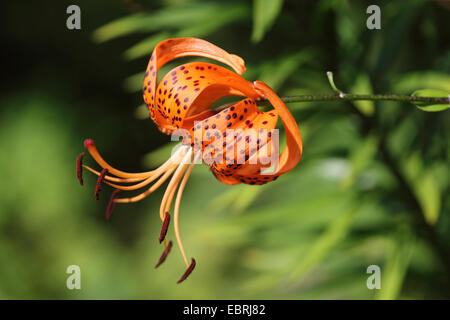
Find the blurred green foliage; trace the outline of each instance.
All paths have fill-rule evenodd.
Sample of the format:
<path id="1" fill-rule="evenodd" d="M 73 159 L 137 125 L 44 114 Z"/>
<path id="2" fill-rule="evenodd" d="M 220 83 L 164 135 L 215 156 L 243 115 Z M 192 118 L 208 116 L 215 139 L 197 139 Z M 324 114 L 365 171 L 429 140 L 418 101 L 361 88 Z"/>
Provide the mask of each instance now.
<path id="1" fill-rule="evenodd" d="M 381 102 L 346 102 L 294 103 L 289 105 L 300 126 L 305 150 L 298 168 L 263 187 L 222 185 L 204 166 L 196 166 L 183 197 L 181 213 L 181 232 L 188 255 L 196 258 L 199 266 L 183 285 L 174 284 L 185 269 L 176 245 L 164 265 L 153 270 L 162 248 L 157 242 L 160 226 L 158 214 L 162 190 L 139 204 L 117 206 L 110 222 L 103 219 L 110 190 L 105 187 L 98 203 L 93 197 L 95 178 L 85 173 L 85 186 L 80 188 L 75 178 L 75 158 L 81 152 L 83 138 L 94 137 L 101 152 L 115 166 L 129 171 L 158 166 L 170 153 L 169 138 L 158 132 L 143 110 L 139 92 L 148 57 L 157 42 L 168 37 L 191 36 L 204 38 L 246 59 L 246 79 L 263 80 L 275 88 L 280 96 L 332 92 L 325 73 L 332 69 L 337 87 L 346 92 L 410 94 L 421 89 L 450 90 L 449 6 L 439 1 L 378 1 L 382 14 L 382 30 L 366 29 L 366 8 L 372 1 L 329 0 L 307 1 L 199 1 L 190 0 L 130 1 L 76 1 L 82 11 L 82 31 L 70 31 L 65 28 L 65 9 L 71 2 L 61 1 L 58 5 L 28 4 L 27 8 L 16 2 L 3 3 L 1 37 L 6 58 L 1 61 L 5 76 L 0 91 L 0 298 L 129 299 L 304 299 L 343 298 L 348 299 L 449 298 L 450 257 L 449 182 L 450 113 L 426 113 L 407 103 Z M 65 269 L 73 263 L 82 267 L 82 290 L 67 290 Z M 368 265 L 381 266 L 381 290 L 369 290 L 366 285 Z"/>

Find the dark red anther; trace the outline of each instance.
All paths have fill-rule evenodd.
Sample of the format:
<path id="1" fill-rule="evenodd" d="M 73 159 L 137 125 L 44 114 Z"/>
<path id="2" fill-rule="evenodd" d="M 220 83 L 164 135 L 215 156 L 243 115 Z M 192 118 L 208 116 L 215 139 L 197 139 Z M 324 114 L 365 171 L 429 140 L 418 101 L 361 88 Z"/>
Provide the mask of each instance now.
<path id="1" fill-rule="evenodd" d="M 192 272 L 194 269 L 196 265 L 196 262 L 194 258 L 192 258 L 191 263 L 181 278 L 177 282 L 177 284 L 179 284 L 185 280 Z"/>
<path id="2" fill-rule="evenodd" d="M 87 150 L 90 146 L 95 146 L 95 144 L 93 140 L 91 139 L 85 139 L 84 142 L 84 146 Z"/>
<path id="3" fill-rule="evenodd" d="M 85 155 L 85 152 L 82 152 L 78 157 L 76 163 L 76 175 L 79 182 L 81 186 L 83 185 L 82 170 L 82 160 Z"/>
<path id="4" fill-rule="evenodd" d="M 114 209 L 115 205 L 115 201 L 113 201 L 117 198 L 119 191 L 119 189 L 115 189 L 112 194 L 109 202 L 108 205 L 106 212 L 106 219 L 109 220 L 111 216 L 112 212 Z"/>
<path id="5" fill-rule="evenodd" d="M 163 243 L 161 242 L 165 239 L 167 232 L 170 220 L 170 215 L 168 211 L 167 213 L 166 211 L 165 216 L 162 226 L 159 238 L 159 243 Z"/>
<path id="6" fill-rule="evenodd" d="M 104 168 L 101 172 L 98 178 L 95 190 L 95 197 L 98 201 L 99 199 L 99 193 L 101 190 L 102 183 L 106 174 L 108 173 L 108 169 Z"/>
<path id="7" fill-rule="evenodd" d="M 171 249 L 173 244 L 172 241 L 170 241 L 164 251 L 155 267 L 155 269 L 159 267 L 165 260 Z"/>

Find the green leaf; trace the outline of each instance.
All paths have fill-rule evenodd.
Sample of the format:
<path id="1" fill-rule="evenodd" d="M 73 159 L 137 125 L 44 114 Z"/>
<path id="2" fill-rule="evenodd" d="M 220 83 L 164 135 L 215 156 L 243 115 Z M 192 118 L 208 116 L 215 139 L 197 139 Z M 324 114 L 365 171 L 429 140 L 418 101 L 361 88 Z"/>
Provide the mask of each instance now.
<path id="1" fill-rule="evenodd" d="M 216 15 L 212 20 L 210 16 L 206 16 L 193 22 L 192 24 L 180 30 L 179 31 L 176 36 L 179 37 L 203 37 L 207 36 L 231 23 L 250 17 L 249 7 L 245 5 L 239 4 L 229 6 L 225 6 L 222 8 L 220 8 L 220 15 Z"/>
<path id="2" fill-rule="evenodd" d="M 236 186 L 225 191 L 212 199 L 209 203 L 207 211 L 211 213 L 217 213 L 223 210 L 236 215 L 244 212 L 258 197 L 267 187 L 267 185 L 259 186 L 258 187 L 246 185 Z"/>
<path id="3" fill-rule="evenodd" d="M 437 222 L 441 208 L 443 186 L 439 181 L 439 177 L 442 177 L 445 181 L 447 180 L 446 171 L 441 170 L 438 166 L 426 166 L 419 152 L 416 152 L 402 162 L 402 169 L 409 183 L 412 184 L 413 189 L 422 209 L 425 219 L 430 225 L 434 225 Z"/>
<path id="4" fill-rule="evenodd" d="M 124 82 L 123 86 L 126 92 L 136 92 L 142 89 L 144 78 L 144 72 L 140 72 L 138 73 L 130 76 L 125 79 Z"/>
<path id="5" fill-rule="evenodd" d="M 340 216 L 330 223 L 328 227 L 312 245 L 307 255 L 303 257 L 301 262 L 291 275 L 291 280 L 302 278 L 309 271 L 326 257 L 332 249 L 345 239 L 350 230 L 353 223 L 359 211 L 357 208 L 343 213 Z"/>
<path id="6" fill-rule="evenodd" d="M 92 37 L 95 42 L 99 43 L 107 41 L 120 36 L 126 35 L 142 28 L 145 24 L 145 20 L 147 17 L 147 15 L 143 13 L 139 13 L 137 14 L 128 16 L 121 18 L 102 26 L 93 32 Z"/>
<path id="7" fill-rule="evenodd" d="M 284 55 L 277 59 L 269 62 L 266 62 L 261 69 L 260 79 L 270 85 L 274 90 L 278 90 L 282 85 L 292 74 L 296 73 L 301 74 L 299 67 L 305 63 L 309 61 L 313 60 L 316 54 L 315 50 L 310 48 L 306 48 L 298 52 L 291 54 Z"/>
<path id="8" fill-rule="evenodd" d="M 400 236 L 393 245 L 386 259 L 386 266 L 382 268 L 381 277 L 382 282 L 381 287 L 377 295 L 377 299 L 382 300 L 393 300 L 397 298 L 402 288 L 406 273 L 408 269 L 414 247 L 414 237 L 405 234 Z"/>
<path id="9" fill-rule="evenodd" d="M 104 42 L 122 36 L 134 33 L 141 33 L 164 30 L 165 31 L 172 30 L 186 26 L 190 26 L 194 22 L 204 18 L 213 16 L 218 10 L 222 10 L 224 6 L 216 3 L 203 3 L 201 4 L 169 7 L 161 10 L 150 13 L 140 13 L 122 18 L 116 20 L 101 27 L 94 31 L 93 36 L 94 41 L 99 42 Z"/>
<path id="10" fill-rule="evenodd" d="M 245 185 L 241 190 L 241 191 L 232 206 L 234 215 L 235 214 L 239 214 L 244 212 L 258 197 L 265 188 L 267 188 L 267 185 L 255 187 L 256 186 L 251 186 Z"/>
<path id="11" fill-rule="evenodd" d="M 438 185 L 435 178 L 433 171 L 428 170 L 415 185 L 415 192 L 417 196 L 425 217 L 425 219 L 430 225 L 434 225 L 438 221 L 441 204 L 441 193 Z"/>
<path id="12" fill-rule="evenodd" d="M 147 55 L 150 56 L 155 46 L 160 42 L 168 38 L 170 38 L 170 34 L 166 32 L 162 32 L 155 35 L 153 35 L 139 42 L 128 49 L 124 53 L 124 57 L 128 60 L 130 60 Z"/>
<path id="13" fill-rule="evenodd" d="M 255 43 L 261 41 L 267 31 L 271 28 L 277 17 L 280 13 L 283 5 L 283 0 L 254 0 L 253 9 L 253 26 L 252 41 Z"/>
<path id="14" fill-rule="evenodd" d="M 393 91 L 399 93 L 408 93 L 422 88 L 433 87 L 433 88 L 448 91 L 450 91 L 450 75 L 443 73 L 428 71 L 424 72 L 414 72 L 403 74 L 401 76 L 393 78 L 391 84 Z"/>
<path id="15" fill-rule="evenodd" d="M 242 186 L 235 186 L 237 187 L 227 189 L 217 195 L 210 200 L 207 207 L 206 211 L 212 215 L 217 214 L 224 210 L 230 211 L 229 207 L 230 208 L 239 195 L 242 189 Z"/>
<path id="16" fill-rule="evenodd" d="M 343 179 L 341 183 L 341 187 L 345 189 L 353 185 L 356 180 L 360 174 L 370 166 L 375 157 L 378 150 L 378 139 L 375 135 L 370 135 L 363 140 L 360 144 L 354 147 L 351 151 L 350 156 L 351 170 L 350 174 Z"/>
<path id="17" fill-rule="evenodd" d="M 351 92 L 357 94 L 371 94 L 373 93 L 369 77 L 365 74 L 360 74 L 356 79 L 355 83 L 351 89 Z M 362 100 L 358 101 L 352 101 L 352 104 L 362 113 L 367 116 L 371 116 L 374 114 L 375 108 L 374 102 L 370 100 Z"/>
<path id="18" fill-rule="evenodd" d="M 447 92 L 442 90 L 430 89 L 421 89 L 423 90 L 418 90 L 413 93 L 412 96 L 419 97 L 434 97 L 439 98 L 441 97 L 450 99 L 450 94 Z M 415 102 L 415 105 L 420 109 L 424 111 L 431 112 L 436 112 L 445 110 L 449 108 L 450 108 L 450 103 L 445 104 L 441 104 L 422 102 Z"/>
<path id="19" fill-rule="evenodd" d="M 149 118 L 150 117 L 149 112 L 149 110 L 147 106 L 148 105 L 142 104 L 135 109 L 135 117 L 140 120 L 144 120 Z"/>
<path id="20" fill-rule="evenodd" d="M 240 4 L 236 5 L 230 6 L 225 6 L 220 10 L 221 14 L 212 19 L 211 19 L 210 15 L 199 16 L 192 20 L 190 24 L 183 26 L 179 31 L 170 33 L 165 31 L 149 37 L 141 41 L 134 45 L 125 52 L 124 55 L 126 59 L 131 60 L 147 55 L 150 55 L 157 43 L 167 38 L 174 37 L 205 37 L 222 28 L 231 23 L 249 16 L 249 12 L 248 7 Z"/>

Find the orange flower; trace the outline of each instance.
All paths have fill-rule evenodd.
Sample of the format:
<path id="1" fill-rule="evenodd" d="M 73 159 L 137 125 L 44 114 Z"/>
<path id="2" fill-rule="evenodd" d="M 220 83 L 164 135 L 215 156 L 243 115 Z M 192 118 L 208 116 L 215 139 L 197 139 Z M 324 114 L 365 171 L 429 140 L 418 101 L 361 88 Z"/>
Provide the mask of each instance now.
<path id="1" fill-rule="evenodd" d="M 95 192 L 97 198 L 103 182 L 115 188 L 107 210 L 108 219 L 116 203 L 127 203 L 140 201 L 158 188 L 171 177 L 160 206 L 160 215 L 162 226 L 159 241 L 164 243 L 165 249 L 156 267 L 165 260 L 172 246 L 172 242 L 167 243 L 166 234 L 170 219 L 170 209 L 177 190 L 174 207 L 174 226 L 176 239 L 187 268 L 178 283 L 184 281 L 194 268 L 196 263 L 194 259 L 189 262 L 184 251 L 179 230 L 179 211 L 182 194 L 195 163 L 205 161 L 217 179 L 226 184 L 264 184 L 293 169 L 300 160 L 302 152 L 302 143 L 300 133 L 295 120 L 283 102 L 271 88 L 261 81 L 251 83 L 240 76 L 245 70 L 244 61 L 238 56 L 231 54 L 204 40 L 193 38 L 167 39 L 157 45 L 151 57 L 145 74 L 143 90 L 143 98 L 149 109 L 151 118 L 163 133 L 183 138 L 181 145 L 164 164 L 155 170 L 139 173 L 127 173 L 114 168 L 104 161 L 98 152 L 93 141 L 89 139 L 84 141 L 84 146 L 101 168 L 101 172 L 82 164 L 83 152 L 77 160 L 77 177 L 82 185 L 81 166 L 99 176 Z M 157 83 L 158 70 L 169 61 L 186 56 L 198 56 L 213 59 L 230 66 L 235 72 L 215 64 L 200 62 L 186 63 L 171 70 Z M 279 116 L 286 132 L 286 147 L 280 156 L 278 150 L 278 133 L 275 127 Z M 215 102 L 226 96 L 240 96 L 245 98 L 235 104 L 216 109 L 211 109 Z M 139 195 L 128 198 L 118 198 L 119 190 L 136 190 L 142 188 L 152 183 L 150 187 Z M 263 113 L 256 105 L 256 101 L 266 97 L 275 109 Z"/>

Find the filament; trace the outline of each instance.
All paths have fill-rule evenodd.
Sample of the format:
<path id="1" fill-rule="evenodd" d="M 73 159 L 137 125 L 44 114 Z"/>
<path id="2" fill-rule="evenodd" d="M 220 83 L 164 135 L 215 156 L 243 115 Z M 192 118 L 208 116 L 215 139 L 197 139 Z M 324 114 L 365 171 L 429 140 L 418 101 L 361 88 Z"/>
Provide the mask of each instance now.
<path id="1" fill-rule="evenodd" d="M 183 246 L 181 239 L 179 228 L 179 210 L 182 196 L 185 186 L 190 175 L 192 171 L 194 165 L 197 159 L 200 155 L 201 154 L 197 153 L 194 160 L 189 166 L 180 184 L 175 202 L 174 215 L 174 224 L 175 234 L 179 248 L 180 250 L 186 265 L 187 266 L 189 267 L 189 265 Z"/>
<path id="2" fill-rule="evenodd" d="M 189 160 L 192 154 L 192 150 L 190 147 L 186 154 L 172 177 L 166 190 L 163 197 L 160 208 L 160 217 L 163 222 L 164 220 L 164 215 L 166 211 L 169 211 L 171 202 L 172 202 L 174 191 L 177 187 L 180 180 L 186 168 L 189 164 L 188 158 Z"/>
<path id="3" fill-rule="evenodd" d="M 101 156 L 97 150 L 94 143 L 92 139 L 88 139 L 84 141 L 84 145 L 85 147 L 94 159 L 102 168 L 107 168 L 110 173 L 122 178 L 146 178 L 150 175 L 154 173 L 154 170 L 146 172 L 136 173 L 130 173 L 122 171 L 119 170 L 114 168 L 105 161 Z"/>
<path id="4" fill-rule="evenodd" d="M 161 176 L 157 182 L 144 192 L 136 196 L 127 198 L 119 198 L 114 201 L 117 203 L 132 203 L 137 202 L 143 199 L 159 188 L 171 175 L 175 169 L 177 167 L 175 166 L 174 166 L 169 169 Z"/>
<path id="5" fill-rule="evenodd" d="M 109 181 L 121 183 L 128 183 L 137 182 L 141 181 L 145 179 L 145 177 L 137 178 L 119 178 L 106 175 L 104 178 Z M 98 176 L 100 175 L 100 172 L 96 170 L 95 170 L 88 166 L 83 164 L 82 166 L 86 169 Z"/>

